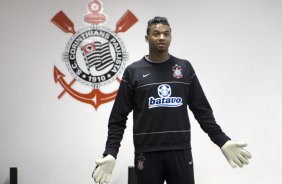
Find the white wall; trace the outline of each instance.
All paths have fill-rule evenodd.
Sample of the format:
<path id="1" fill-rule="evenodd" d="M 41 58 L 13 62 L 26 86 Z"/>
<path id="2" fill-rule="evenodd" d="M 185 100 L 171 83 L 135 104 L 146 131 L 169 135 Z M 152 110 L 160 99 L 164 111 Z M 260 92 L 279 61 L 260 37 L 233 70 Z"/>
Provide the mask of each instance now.
<path id="1" fill-rule="evenodd" d="M 120 33 L 130 55 L 130 60 L 127 64 L 142 57 L 148 50 L 144 38 L 147 20 L 157 15 L 165 16 L 169 19 L 172 29 L 173 38 L 170 51 L 173 55 L 190 60 L 198 74 L 200 80 L 213 109 L 217 120 L 225 132 L 235 140 L 248 142 L 248 149 L 253 155 L 250 165 L 241 169 L 231 169 L 220 151 L 201 130 L 191 114 L 193 151 L 196 184 L 250 184 L 279 183 L 282 162 L 280 158 L 282 147 L 277 136 L 281 133 L 282 85 L 281 81 L 282 39 L 282 0 L 190 0 L 180 1 L 144 0 L 140 1 L 124 0 L 114 1 L 104 0 L 104 11 L 108 16 L 108 23 L 104 26 L 114 29 L 116 23 L 126 10 L 130 9 L 140 20 L 127 33 Z M 67 94 L 59 101 L 57 97 L 63 89 L 53 79 L 53 65 L 65 67 L 60 57 L 71 35 L 63 33 L 49 21 L 59 10 L 63 10 L 73 21 L 77 29 L 84 27 L 83 19 L 88 1 L 64 0 L 51 1 L 29 0 L 22 1 L 8 0 L 1 0 L 0 5 L 1 40 L 0 105 L 1 120 L 0 125 L 0 184 L 7 182 L 10 167 L 19 167 L 19 184 L 76 184 L 80 183 L 87 184 L 93 183 L 91 176 L 95 159 L 99 158 L 104 150 L 107 133 L 107 121 L 113 102 L 103 105 L 96 111 L 91 106 L 78 102 Z M 127 184 L 127 167 L 133 164 L 132 123 L 131 114 L 112 179 L 112 183 Z"/>

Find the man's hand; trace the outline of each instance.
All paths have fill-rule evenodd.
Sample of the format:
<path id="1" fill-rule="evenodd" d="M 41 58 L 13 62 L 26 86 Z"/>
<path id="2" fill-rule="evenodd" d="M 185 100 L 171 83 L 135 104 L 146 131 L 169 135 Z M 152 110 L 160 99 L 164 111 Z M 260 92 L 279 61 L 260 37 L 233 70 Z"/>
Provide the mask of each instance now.
<path id="1" fill-rule="evenodd" d="M 246 143 L 242 143 L 230 141 L 227 141 L 221 148 L 222 151 L 224 155 L 228 161 L 230 165 L 234 168 L 238 165 L 239 167 L 243 167 L 244 163 L 246 166 L 249 162 L 248 159 L 250 159 L 252 157 L 250 153 L 246 151 L 246 150 L 242 148 L 247 146 L 247 144 Z"/>
<path id="2" fill-rule="evenodd" d="M 115 158 L 111 155 L 107 155 L 107 156 L 101 159 L 99 159 L 95 161 L 97 165 L 96 169 L 93 172 L 92 176 L 96 184 L 97 183 L 101 184 L 105 184 L 109 183 L 111 176 L 115 163 Z"/>

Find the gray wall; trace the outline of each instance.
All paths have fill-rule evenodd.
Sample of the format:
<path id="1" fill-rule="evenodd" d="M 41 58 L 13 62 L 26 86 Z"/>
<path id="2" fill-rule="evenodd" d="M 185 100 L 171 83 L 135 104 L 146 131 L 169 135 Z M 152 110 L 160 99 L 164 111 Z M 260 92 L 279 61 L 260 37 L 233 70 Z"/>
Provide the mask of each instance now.
<path id="1" fill-rule="evenodd" d="M 254 155 L 250 165 L 241 169 L 231 169 L 221 152 L 201 129 L 190 112 L 192 128 L 192 143 L 195 168 L 195 179 L 198 184 L 216 184 L 279 183 L 282 162 L 280 158 L 282 147 L 277 136 L 281 133 L 282 85 L 281 81 L 282 39 L 282 0 L 190 0 L 180 1 L 144 0 L 140 1 L 124 0 L 114 1 L 104 0 L 104 11 L 108 16 L 108 22 L 104 26 L 114 29 L 116 23 L 126 10 L 130 9 L 140 20 L 127 33 L 119 33 L 125 44 L 130 55 L 127 65 L 148 53 L 147 44 L 144 40 L 147 20 L 157 15 L 166 16 L 171 24 L 173 38 L 170 53 L 178 57 L 188 59 L 193 65 L 198 75 L 218 122 L 226 133 L 235 141 L 246 141 L 249 145 L 247 149 Z M 61 86 L 55 83 L 53 77 L 53 69 L 56 65 L 67 75 L 66 80 L 71 81 L 72 77 L 67 71 L 65 64 L 61 61 L 61 55 L 71 35 L 63 33 L 49 21 L 59 10 L 63 10 L 74 22 L 77 30 L 85 26 L 83 19 L 89 0 L 78 1 L 60 0 L 55 1 L 31 0 L 18 1 L 12 0 L 1 0 L 0 5 L 1 40 L 0 103 L 0 184 L 4 183 L 8 178 L 9 167 L 19 167 L 19 183 L 24 184 L 79 184 L 88 184 L 93 183 L 91 176 L 95 159 L 100 158 L 104 149 L 107 133 L 107 121 L 113 102 L 102 105 L 96 112 L 91 106 L 78 102 L 67 94 L 60 100 L 56 99 L 62 90 Z M 133 164 L 134 151 L 132 141 L 132 114 L 130 116 L 112 179 L 112 183 L 127 184 L 127 167 Z"/>

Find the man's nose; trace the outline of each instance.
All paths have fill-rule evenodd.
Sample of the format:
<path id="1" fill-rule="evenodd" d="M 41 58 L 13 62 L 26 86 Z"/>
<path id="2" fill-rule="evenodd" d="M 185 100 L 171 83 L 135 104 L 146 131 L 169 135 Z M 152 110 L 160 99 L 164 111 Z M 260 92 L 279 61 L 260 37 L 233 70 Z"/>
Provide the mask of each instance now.
<path id="1" fill-rule="evenodd" d="M 160 39 L 165 39 L 165 35 L 164 34 L 160 34 L 159 40 Z"/>

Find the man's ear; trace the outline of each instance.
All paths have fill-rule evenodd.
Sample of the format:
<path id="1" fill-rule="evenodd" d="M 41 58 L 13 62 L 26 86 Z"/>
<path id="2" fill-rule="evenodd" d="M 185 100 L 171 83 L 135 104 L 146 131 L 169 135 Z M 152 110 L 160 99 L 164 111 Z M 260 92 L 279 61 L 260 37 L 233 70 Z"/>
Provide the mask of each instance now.
<path id="1" fill-rule="evenodd" d="M 145 35 L 145 41 L 148 42 L 150 41 L 147 39 L 149 39 L 148 35 Z"/>

